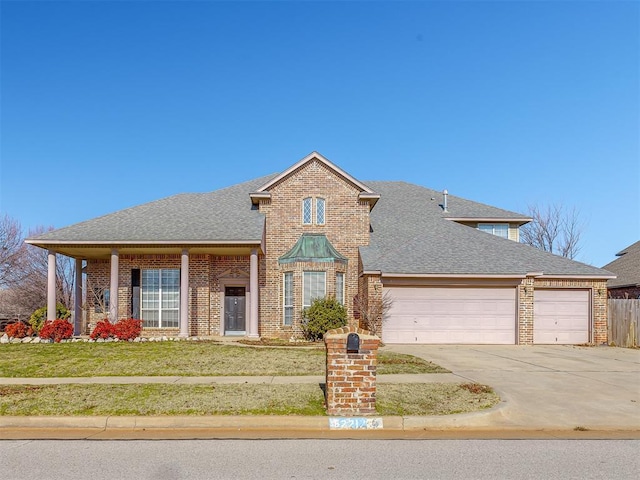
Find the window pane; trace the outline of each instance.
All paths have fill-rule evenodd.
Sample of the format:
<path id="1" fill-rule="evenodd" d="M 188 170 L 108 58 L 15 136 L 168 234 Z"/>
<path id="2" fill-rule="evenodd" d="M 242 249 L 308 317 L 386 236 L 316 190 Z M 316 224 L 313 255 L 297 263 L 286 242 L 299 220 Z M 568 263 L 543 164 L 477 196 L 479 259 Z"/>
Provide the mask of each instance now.
<path id="1" fill-rule="evenodd" d="M 284 286 L 283 296 L 284 310 L 284 325 L 293 325 L 293 273 L 288 272 L 284 274 L 284 278 L 283 282 Z"/>
<path id="2" fill-rule="evenodd" d="M 336 273 L 336 299 L 340 304 L 344 305 L 344 274 L 342 273 Z"/>
<path id="3" fill-rule="evenodd" d="M 180 269 L 150 269 L 141 271 L 141 315 L 144 327 L 174 328 L 179 326 L 180 282 Z"/>
<path id="4" fill-rule="evenodd" d="M 311 224 L 312 222 L 312 199 L 310 198 L 305 198 L 303 201 L 302 206 L 302 210 L 303 224 Z"/>
<path id="5" fill-rule="evenodd" d="M 496 224 L 494 228 L 494 234 L 503 238 L 508 238 L 508 225 L 506 224 Z"/>
<path id="6" fill-rule="evenodd" d="M 326 291 L 325 272 L 303 272 L 303 307 L 309 307 L 314 299 L 319 298 L 324 298 L 326 295 Z"/>
<path id="7" fill-rule="evenodd" d="M 325 200 L 321 198 L 317 198 L 316 201 L 316 223 L 322 226 L 325 222 Z"/>
<path id="8" fill-rule="evenodd" d="M 146 328 L 153 327 L 159 327 L 159 314 L 158 310 L 144 310 L 140 313 L 142 313 L 143 326 Z"/>

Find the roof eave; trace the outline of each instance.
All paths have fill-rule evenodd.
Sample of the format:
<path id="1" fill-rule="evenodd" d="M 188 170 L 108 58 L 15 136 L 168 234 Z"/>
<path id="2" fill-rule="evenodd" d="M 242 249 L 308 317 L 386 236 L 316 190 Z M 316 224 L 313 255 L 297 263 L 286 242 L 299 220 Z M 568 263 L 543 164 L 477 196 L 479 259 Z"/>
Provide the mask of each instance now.
<path id="1" fill-rule="evenodd" d="M 532 218 L 526 218 L 504 217 L 449 217 L 443 217 L 447 220 L 458 222 L 495 222 L 518 223 L 523 225 L 532 221 Z"/>

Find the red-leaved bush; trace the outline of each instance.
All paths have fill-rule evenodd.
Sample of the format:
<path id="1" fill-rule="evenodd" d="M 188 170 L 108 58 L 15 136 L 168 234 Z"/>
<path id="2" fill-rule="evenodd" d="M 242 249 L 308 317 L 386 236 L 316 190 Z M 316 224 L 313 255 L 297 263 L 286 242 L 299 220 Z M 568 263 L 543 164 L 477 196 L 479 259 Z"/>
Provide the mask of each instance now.
<path id="1" fill-rule="evenodd" d="M 124 319 L 119 321 L 113 326 L 114 334 L 118 339 L 123 340 L 132 340 L 140 336 L 142 329 L 142 320 L 130 318 L 131 319 Z"/>
<path id="2" fill-rule="evenodd" d="M 104 319 L 97 322 L 96 326 L 90 334 L 90 338 L 94 340 L 98 338 L 106 339 L 112 337 L 114 333 L 113 330 L 114 325 L 110 323 L 108 319 Z"/>
<path id="3" fill-rule="evenodd" d="M 46 321 L 42 327 L 39 333 L 40 338 L 47 339 L 53 339 L 57 343 L 64 339 L 70 339 L 73 335 L 73 326 L 67 319 L 57 319 L 52 321 Z"/>
<path id="4" fill-rule="evenodd" d="M 120 320 L 114 324 L 110 323 L 108 319 L 105 319 L 98 322 L 90 335 L 90 338 L 95 339 L 100 338 L 104 339 L 117 337 L 120 340 L 128 341 L 137 338 L 140 334 L 142 330 L 142 320 L 134 319 L 128 319 Z"/>
<path id="5" fill-rule="evenodd" d="M 10 324 L 5 327 L 5 332 L 9 337 L 14 338 L 23 338 L 27 336 L 32 334 L 32 329 L 22 322 L 19 321 L 14 323 Z"/>

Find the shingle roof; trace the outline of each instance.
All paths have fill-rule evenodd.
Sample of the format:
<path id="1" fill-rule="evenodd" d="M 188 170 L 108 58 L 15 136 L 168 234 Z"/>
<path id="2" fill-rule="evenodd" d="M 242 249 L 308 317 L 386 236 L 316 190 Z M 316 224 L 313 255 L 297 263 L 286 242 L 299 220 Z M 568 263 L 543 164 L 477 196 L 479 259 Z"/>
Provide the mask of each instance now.
<path id="1" fill-rule="evenodd" d="M 618 278 L 607 281 L 610 288 L 626 286 L 633 286 L 640 285 L 640 241 L 638 241 L 623 250 L 617 254 L 619 258 L 602 267 L 616 274 Z"/>
<path id="2" fill-rule="evenodd" d="M 420 186 L 403 182 L 366 182 L 381 195 L 381 199 L 371 213 L 371 223 L 372 229 L 370 246 L 360 248 L 365 270 L 387 273 L 420 274 L 519 275 L 535 272 L 542 272 L 547 275 L 568 275 L 607 276 L 608 272 L 588 265 L 547 253 L 532 247 L 476 230 L 447 219 L 447 217 L 491 217 L 518 218 L 518 214 L 451 196 L 448 201 L 448 214 L 444 213 L 440 204 L 441 194 Z"/>
<path id="3" fill-rule="evenodd" d="M 457 223 L 446 218 L 492 218 L 516 221 L 527 220 L 526 216 L 449 195 L 447 213 L 441 207 L 442 193 L 419 186 L 403 182 L 377 182 L 366 182 L 381 198 L 370 213 L 372 230 L 370 246 L 360 248 L 364 270 L 388 273 L 421 274 L 522 275 L 532 272 L 542 272 L 548 275 L 576 275 L 607 276 L 608 272 L 591 266 L 556 256 L 516 242 L 500 238 Z M 265 217 L 252 204 L 249 194 L 278 175 L 274 174 L 208 193 L 180 194 L 124 210 L 49 232 L 30 240 L 37 244 L 51 242 L 109 242 L 116 243 L 139 242 L 232 242 L 239 241 L 260 242 L 263 236 Z"/>
<path id="4" fill-rule="evenodd" d="M 115 242 L 169 241 L 182 242 L 197 241 L 228 242 L 239 241 L 261 241 L 264 227 L 264 215 L 252 207 L 248 193 L 269 180 L 274 175 L 270 175 L 226 188 L 206 193 L 180 194 L 120 211 L 43 234 L 36 240 L 86 243 L 106 241 Z"/>

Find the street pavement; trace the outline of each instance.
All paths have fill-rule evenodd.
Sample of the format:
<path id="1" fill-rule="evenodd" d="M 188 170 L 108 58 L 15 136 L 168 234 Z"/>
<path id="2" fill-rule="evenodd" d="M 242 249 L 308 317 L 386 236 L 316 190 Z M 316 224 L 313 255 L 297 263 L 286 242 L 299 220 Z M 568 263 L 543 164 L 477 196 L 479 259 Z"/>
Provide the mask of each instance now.
<path id="1" fill-rule="evenodd" d="M 610 347 L 528 346 L 390 345 L 383 349 L 419 356 L 451 370 L 450 374 L 380 375 L 377 382 L 453 382 L 458 383 L 475 382 L 492 386 L 502 399 L 499 405 L 489 410 L 457 415 L 412 417 L 381 417 L 383 429 L 338 429 L 330 417 L 274 416 L 163 416 L 12 417 L 0 415 L 0 439 L 35 438 L 91 438 L 95 439 L 180 438 L 625 438 L 640 438 L 640 350 Z M 171 377 L 113 377 L 26 379 L 0 378 L 0 384 L 123 383 L 171 383 L 176 384 L 213 383 L 323 383 L 322 376 L 296 377 Z"/>

